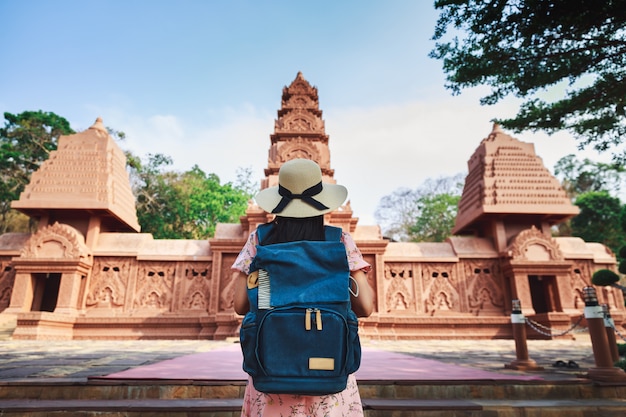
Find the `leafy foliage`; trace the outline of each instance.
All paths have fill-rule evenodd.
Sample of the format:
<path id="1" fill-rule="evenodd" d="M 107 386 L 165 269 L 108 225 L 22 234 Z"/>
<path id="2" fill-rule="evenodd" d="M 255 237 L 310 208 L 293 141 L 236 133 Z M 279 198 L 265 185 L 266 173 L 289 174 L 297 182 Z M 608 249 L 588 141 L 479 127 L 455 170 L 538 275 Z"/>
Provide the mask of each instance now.
<path id="1" fill-rule="evenodd" d="M 571 220 L 572 235 L 580 237 L 587 242 L 599 242 L 608 246 L 614 253 L 618 253 L 620 248 L 626 243 L 626 237 L 622 226 L 625 213 L 625 209 L 618 198 L 610 196 L 608 192 L 603 191 L 583 193 L 576 199 L 575 203 L 580 209 L 580 213 Z"/>
<path id="2" fill-rule="evenodd" d="M 592 161 L 586 158 L 582 161 L 577 160 L 574 154 L 570 154 L 560 159 L 556 164 L 554 170 L 555 176 L 559 177 L 563 187 L 570 198 L 574 199 L 579 195 L 588 192 L 598 191 L 619 192 L 624 182 L 626 172 L 623 165 L 617 164 L 609 164 Z"/>
<path id="3" fill-rule="evenodd" d="M 59 136 L 74 133 L 66 119 L 50 112 L 45 112 L 41 111 L 26 111 L 16 115 L 9 113 L 4 113 L 5 125 L 0 130 L 0 233 L 16 230 L 23 230 L 24 218 L 10 208 L 11 201 L 19 199 L 20 194 L 29 182 L 32 174 L 49 156 L 50 152 L 57 148 Z"/>
<path id="4" fill-rule="evenodd" d="M 481 104 L 494 104 L 510 94 L 525 100 L 515 117 L 498 121 L 502 126 L 515 131 L 530 130 L 552 133 L 561 130 L 568 130 L 576 136 L 582 148 L 591 145 L 601 152 L 620 144 L 626 132 L 626 3 L 622 0 L 607 0 L 599 2 L 592 0 L 436 0 L 435 7 L 441 11 L 433 36 L 437 43 L 429 56 L 442 61 L 447 78 L 447 87 L 457 94 L 464 88 L 486 85 L 491 86 L 491 93 L 481 99 Z M 614 156 L 622 160 L 626 159 L 626 154 L 617 152 Z M 561 94 L 560 98 L 548 102 L 547 97 L 556 97 Z M 557 92 L 565 86 L 565 93 Z"/>
<path id="5" fill-rule="evenodd" d="M 586 158 L 582 161 L 577 159 L 574 155 L 570 154 L 562 158 L 555 164 L 554 172 L 568 196 L 573 202 L 581 195 L 590 192 L 597 192 L 604 191 L 613 196 L 617 195 L 623 187 L 624 182 L 626 175 L 623 165 L 613 163 L 609 164 L 600 162 L 595 162 Z M 556 225 L 553 232 L 560 236 L 572 236 L 571 220 Z M 626 232 L 626 224 L 622 224 L 622 231 Z M 625 259 L 625 257 L 619 254 L 618 259 Z"/>
<path id="6" fill-rule="evenodd" d="M 207 174 L 195 165 L 191 170 L 181 173 L 165 170 L 172 162 L 171 158 L 162 154 L 148 155 L 148 162 L 143 165 L 140 159 L 132 155 L 127 155 L 131 172 L 131 185 L 137 200 L 137 213 L 142 232 L 151 233 L 158 239 L 205 239 L 213 236 L 218 222 L 236 223 L 245 212 L 250 195 L 245 191 L 229 183 L 221 184 L 219 178 L 214 174 Z"/>
<path id="7" fill-rule="evenodd" d="M 148 156 L 148 162 L 144 165 L 141 159 L 126 151 L 128 169 L 130 173 L 131 185 L 136 198 L 137 216 L 143 232 L 150 232 L 157 238 L 203 239 L 213 236 L 217 222 L 237 222 L 244 213 L 253 190 L 250 171 L 239 172 L 237 186 L 229 183 L 221 184 L 216 174 L 206 174 L 196 166 L 183 174 L 164 169 L 173 162 L 170 157 L 161 154 Z M 0 131 L 0 234 L 9 231 L 28 231 L 28 218 L 9 207 L 12 200 L 16 200 L 29 182 L 32 175 L 57 147 L 59 136 L 74 133 L 67 120 L 53 113 L 27 111 L 17 115 L 4 113 L 6 124 Z M 125 133 L 107 128 L 110 134 L 119 141 L 125 138 Z"/>
<path id="8" fill-rule="evenodd" d="M 449 237 L 454 226 L 457 212 L 457 207 L 460 199 L 460 195 L 452 195 L 448 193 L 441 193 L 443 194 L 426 195 L 419 198 L 417 202 L 418 203 L 419 215 L 413 224 L 409 226 L 410 241 L 442 242 Z"/>
<path id="9" fill-rule="evenodd" d="M 594 272 L 592 276 L 592 284 L 599 286 L 609 286 L 615 283 L 619 282 L 619 276 L 614 272 L 608 269 L 601 269 Z"/>
<path id="10" fill-rule="evenodd" d="M 380 224 L 384 234 L 394 240 L 401 241 L 442 241 L 449 236 L 453 227 L 465 175 L 461 173 L 451 177 L 442 177 L 435 179 L 428 179 L 419 187 L 413 190 L 406 188 L 397 189 L 391 194 L 383 197 L 380 201 L 375 214 L 376 221 Z"/>

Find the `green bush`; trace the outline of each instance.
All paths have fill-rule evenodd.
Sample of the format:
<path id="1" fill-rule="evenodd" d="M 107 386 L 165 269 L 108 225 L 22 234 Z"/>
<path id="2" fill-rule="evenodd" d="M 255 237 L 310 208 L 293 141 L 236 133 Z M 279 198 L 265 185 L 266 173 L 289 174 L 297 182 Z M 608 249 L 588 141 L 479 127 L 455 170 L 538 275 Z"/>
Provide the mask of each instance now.
<path id="1" fill-rule="evenodd" d="M 620 278 L 616 273 L 608 269 L 602 269 L 595 272 L 592 276 L 592 284 L 599 286 L 608 286 L 618 282 Z"/>
<path id="2" fill-rule="evenodd" d="M 626 371 L 626 359 L 621 359 L 614 363 L 614 366 L 622 369 Z"/>
<path id="3" fill-rule="evenodd" d="M 622 343 L 618 343 L 617 345 L 618 351 L 620 356 L 626 356 L 626 344 Z"/>

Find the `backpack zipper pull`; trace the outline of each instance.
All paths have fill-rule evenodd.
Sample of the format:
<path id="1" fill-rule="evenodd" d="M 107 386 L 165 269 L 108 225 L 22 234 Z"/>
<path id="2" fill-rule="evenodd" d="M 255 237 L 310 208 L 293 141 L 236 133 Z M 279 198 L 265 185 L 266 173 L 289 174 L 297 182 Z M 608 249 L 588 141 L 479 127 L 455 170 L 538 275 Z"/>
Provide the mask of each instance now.
<path id="1" fill-rule="evenodd" d="M 310 329 L 311 331 L 311 313 L 313 309 L 309 308 L 307 308 L 305 314 L 305 330 L 309 331 Z"/>
<path id="2" fill-rule="evenodd" d="M 321 331 L 322 329 L 322 323 L 321 314 L 321 310 L 317 309 L 315 309 L 316 315 L 316 326 L 318 331 Z"/>

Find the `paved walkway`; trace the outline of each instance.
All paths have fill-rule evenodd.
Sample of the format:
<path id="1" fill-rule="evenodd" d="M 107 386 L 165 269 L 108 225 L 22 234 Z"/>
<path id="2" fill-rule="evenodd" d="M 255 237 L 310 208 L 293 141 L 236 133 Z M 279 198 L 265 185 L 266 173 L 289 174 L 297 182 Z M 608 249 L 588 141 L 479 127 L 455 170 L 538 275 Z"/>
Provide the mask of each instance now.
<path id="1" fill-rule="evenodd" d="M 36 378 L 45 379 L 50 382 L 57 380 L 70 380 L 83 381 L 92 376 L 101 376 L 186 355 L 204 352 L 232 345 L 235 341 L 164 340 L 108 341 L 38 341 L 0 340 L 0 382 L 27 381 Z M 516 359 L 515 344 L 513 340 L 426 340 L 396 341 L 362 340 L 363 347 L 403 353 L 448 363 L 496 372 L 512 372 L 504 367 Z M 545 341 L 529 340 L 527 344 L 530 358 L 545 370 L 528 372 L 549 379 L 571 379 L 584 374 L 587 368 L 595 366 L 592 346 L 587 333 L 575 334 L 575 340 L 563 339 Z M 579 367 L 553 367 L 555 361 L 574 362 Z"/>

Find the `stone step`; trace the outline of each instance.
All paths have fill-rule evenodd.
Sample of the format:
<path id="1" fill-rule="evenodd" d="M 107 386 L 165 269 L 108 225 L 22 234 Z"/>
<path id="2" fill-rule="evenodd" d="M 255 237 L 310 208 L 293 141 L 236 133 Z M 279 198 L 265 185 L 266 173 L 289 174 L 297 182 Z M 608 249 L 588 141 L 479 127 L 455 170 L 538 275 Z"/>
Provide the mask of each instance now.
<path id="1" fill-rule="evenodd" d="M 626 386 L 599 386 L 583 380 L 553 382 L 535 381 L 522 383 L 477 381 L 467 383 L 398 381 L 393 382 L 367 381 L 359 382 L 366 417 L 509 417 L 513 416 L 622 417 L 626 414 Z M 245 383 L 241 381 L 224 382 L 196 381 L 153 381 L 103 380 L 89 380 L 29 381 L 0 381 L 0 416 L 5 417 L 98 417 L 102 416 L 121 417 L 188 417 L 225 417 L 240 416 Z"/>
<path id="2" fill-rule="evenodd" d="M 245 382 L 238 381 L 230 384 L 222 382 L 215 383 L 192 381 L 176 381 L 176 383 L 145 381 L 141 383 L 131 382 L 110 384 L 106 383 L 93 383 L 78 381 L 73 383 L 66 380 L 60 381 L 18 381 L 6 382 L 0 381 L 0 400 L 120 400 L 137 399 L 146 400 L 159 399 L 164 400 L 185 399 L 201 399 L 205 398 L 220 399 L 235 399 L 242 398 L 245 390 Z"/>
<path id="3" fill-rule="evenodd" d="M 622 417 L 626 411 L 626 404 L 625 400 L 607 399 L 549 400 L 484 400 L 478 401 L 456 400 L 377 399 L 364 399 L 363 404 L 366 417 L 490 417 L 527 416 L 555 416 L 582 417 L 587 416 Z M 128 399 L 126 400 L 0 400 L 0 412 L 3 417 L 13 416 L 34 417 L 67 417 L 71 416 L 94 417 L 104 415 L 114 417 L 158 417 L 162 416 L 179 417 L 187 416 L 202 417 L 239 417 L 242 404 L 242 399 Z"/>
<path id="4" fill-rule="evenodd" d="M 245 381 L 201 381 L 187 380 L 165 381 L 147 380 L 143 381 L 113 380 L 89 380 L 47 379 L 33 380 L 23 379 L 10 381 L 0 381 L 0 400 L 154 400 L 235 399 L 242 398 L 245 390 Z M 626 399 L 626 386 L 600 386 L 585 380 L 568 380 L 554 382 L 536 381 L 520 383 L 514 382 L 475 381 L 470 383 L 418 381 L 359 381 L 359 390 L 363 399 L 459 400 L 477 401 L 506 399 L 512 401 L 536 400 L 603 399 Z"/>
<path id="5" fill-rule="evenodd" d="M 113 399 L 191 399 L 214 398 L 242 398 L 245 388 L 245 381 L 220 382 L 183 380 L 171 381 L 91 381 L 62 379 L 58 380 L 40 380 L 0 381 L 0 399 L 28 399 L 51 400 L 64 399 L 68 400 Z M 587 382 L 572 381 L 513 383 L 500 383 L 478 381 L 468 384 L 449 382 L 426 382 L 414 381 L 378 382 L 359 381 L 359 389 L 362 398 L 399 398 L 422 399 L 464 399 L 469 400 L 506 398 L 510 400 L 588 398 L 626 398 L 626 386 L 600 386 Z"/>
<path id="6" fill-rule="evenodd" d="M 13 333 L 17 325 L 17 319 L 15 315 L 4 314 L 0 314 L 0 340 L 10 340 Z"/>
<path id="7" fill-rule="evenodd" d="M 506 382 L 474 381 L 469 383 L 420 381 L 359 381 L 359 390 L 363 399 L 461 400 L 503 400 L 519 401 L 541 399 L 547 400 L 588 399 L 626 399 L 626 386 L 600 386 L 585 380 L 573 380 L 553 382 L 530 382 L 518 383 Z M 243 397 L 245 386 L 244 381 L 156 381 L 152 380 L 140 381 L 126 381 L 84 380 L 70 381 L 65 380 L 38 380 L 0 381 L 0 400 L 141 400 L 157 399 L 162 400 L 195 399 L 235 399 Z"/>

